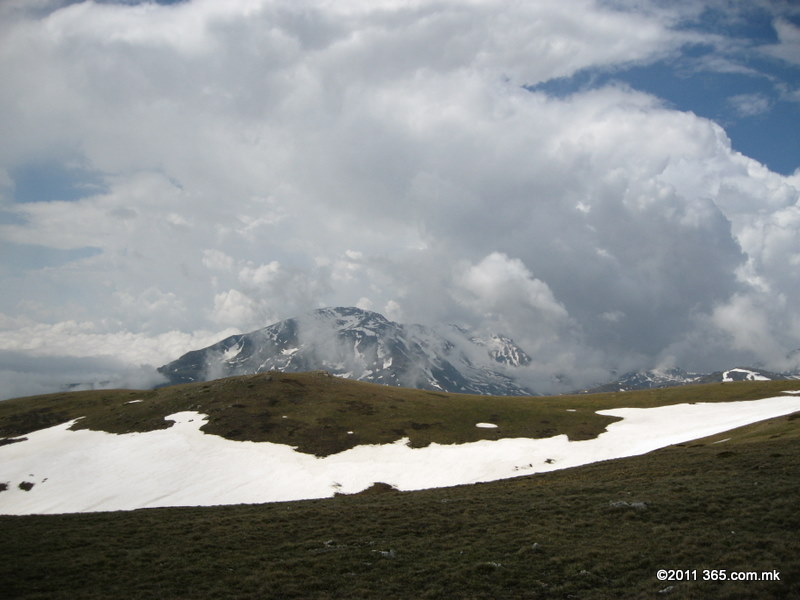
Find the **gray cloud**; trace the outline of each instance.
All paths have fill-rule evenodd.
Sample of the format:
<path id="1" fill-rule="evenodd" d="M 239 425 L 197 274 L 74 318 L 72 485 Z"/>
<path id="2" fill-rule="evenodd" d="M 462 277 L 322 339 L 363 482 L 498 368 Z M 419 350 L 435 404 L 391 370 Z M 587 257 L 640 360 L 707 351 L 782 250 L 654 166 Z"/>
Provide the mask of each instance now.
<path id="1" fill-rule="evenodd" d="M 601 379 L 608 369 L 670 361 L 700 368 L 722 366 L 727 359 L 774 362 L 800 344 L 800 324 L 790 308 L 800 302 L 800 287 L 791 272 L 800 255 L 799 176 L 782 177 L 732 150 L 723 130 L 712 122 L 666 107 L 652 96 L 614 85 L 557 99 L 522 87 L 587 69 L 653 62 L 701 36 L 672 29 L 690 11 L 617 10 L 593 1 L 502 4 L 438 2 L 301 2 L 192 0 L 175 6 L 41 3 L 42 12 L 7 8 L 0 30 L 0 125 L 6 133 L 0 152 L 0 176 L 33 162 L 72 165 L 101 183 L 98 191 L 77 200 L 14 204 L 13 186 L 4 185 L 0 238 L 10 247 L 34 243 L 66 252 L 92 247 L 100 251 L 54 266 L 32 265 L 0 273 L 6 293 L 0 301 L 0 349 L 30 354 L 30 331 L 74 356 L 113 355 L 126 364 L 138 364 L 146 348 L 170 359 L 217 335 L 250 330 L 322 305 L 365 305 L 407 322 L 460 322 L 509 334 L 532 355 L 531 379 L 546 383 L 566 372 L 579 382 Z"/>
<path id="2" fill-rule="evenodd" d="M 130 388 L 139 389 L 147 389 L 167 381 L 153 367 L 143 365 L 134 366 L 129 363 L 108 358 L 92 358 L 65 356 L 37 357 L 27 356 L 21 353 L 0 350 L 0 400 L 17 397 L 71 390 Z"/>

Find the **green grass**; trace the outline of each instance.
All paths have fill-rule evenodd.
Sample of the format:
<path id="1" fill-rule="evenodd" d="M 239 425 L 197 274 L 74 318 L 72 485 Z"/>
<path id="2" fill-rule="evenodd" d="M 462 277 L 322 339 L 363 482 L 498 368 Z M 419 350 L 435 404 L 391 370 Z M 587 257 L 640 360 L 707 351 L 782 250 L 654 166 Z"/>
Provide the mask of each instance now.
<path id="1" fill-rule="evenodd" d="M 404 598 L 415 599 L 588 598 L 712 598 L 735 599 L 800 597 L 800 413 L 641 456 L 486 484 L 401 493 L 379 485 L 357 495 L 322 500 L 243 506 L 157 509 L 110 513 L 14 517 L 0 515 L 0 597 L 34 599 L 255 599 Z M 537 398 L 464 396 L 377 386 L 312 374 L 248 376 L 148 391 L 127 390 L 74 392 L 0 402 L 0 438 L 12 439 L 45 427 L 83 416 L 76 425 L 118 433 L 167 427 L 162 417 L 181 410 L 196 410 L 210 415 L 206 431 L 234 439 L 270 440 L 298 445 L 303 451 L 326 455 L 360 443 L 390 442 L 405 436 L 417 446 L 519 436 L 538 437 L 564 433 L 577 440 L 598 435 L 613 419 L 593 414 L 599 409 L 628 406 L 645 407 L 686 402 L 745 400 L 771 396 L 800 387 L 798 381 L 725 383 L 640 392 Z M 657 581 L 657 569 L 725 570 L 730 571 L 780 571 L 780 582 Z M 474 428 L 480 420 L 499 424 L 496 430 Z"/>
<path id="2" fill-rule="evenodd" d="M 46 599 L 328 599 L 335 598 L 468 599 L 664 598 L 779 599 L 800 597 L 800 420 L 798 413 L 641 456 L 486 484 L 403 493 L 377 488 L 368 493 L 323 500 L 243 506 L 138 510 L 129 512 L 0 518 L 0 595 L 5 598 Z M 781 582 L 658 582 L 655 571 L 662 568 L 731 571 L 780 571 Z M 645 509 L 614 507 L 619 501 L 645 503 Z M 671 585 L 670 594 L 658 594 Z"/>
<path id="3" fill-rule="evenodd" d="M 80 417 L 73 429 L 87 428 L 115 433 L 152 431 L 170 426 L 163 417 L 179 411 L 193 410 L 207 414 L 210 419 L 202 431 L 235 440 L 267 441 L 295 446 L 301 451 L 322 456 L 346 450 L 360 444 L 390 443 L 406 436 L 415 448 L 434 442 L 448 444 L 513 437 L 542 438 L 564 433 L 572 440 L 591 439 L 604 431 L 616 418 L 595 414 L 597 410 L 627 406 L 646 407 L 687 402 L 705 402 L 753 399 L 779 394 L 781 390 L 799 388 L 799 381 L 725 383 L 634 392 L 546 397 L 496 397 L 450 394 L 390 387 L 341 379 L 317 372 L 297 374 L 274 373 L 238 377 L 144 391 L 128 390 L 107 390 L 62 393 L 0 401 L 0 438 L 9 439 Z M 498 429 L 475 428 L 477 422 L 497 423 Z"/>

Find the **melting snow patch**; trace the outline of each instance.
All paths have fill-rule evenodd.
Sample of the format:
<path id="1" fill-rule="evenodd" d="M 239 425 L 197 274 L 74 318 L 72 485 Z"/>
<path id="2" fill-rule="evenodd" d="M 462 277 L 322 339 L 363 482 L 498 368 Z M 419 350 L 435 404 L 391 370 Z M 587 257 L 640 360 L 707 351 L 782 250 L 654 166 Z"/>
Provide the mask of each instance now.
<path id="1" fill-rule="evenodd" d="M 477 423 L 476 422 L 475 427 L 482 428 L 496 428 L 499 427 L 495 424 L 490 423 L 486 423 L 480 422 L 482 423 Z"/>
<path id="2" fill-rule="evenodd" d="M 783 391 L 783 393 L 788 394 L 800 394 L 800 390 L 792 390 L 790 391 L 786 390 L 788 391 Z"/>
<path id="3" fill-rule="evenodd" d="M 713 442 L 713 444 L 718 444 L 726 442 L 730 440 L 732 438 L 727 438 Z"/>
<path id="4" fill-rule="evenodd" d="M 243 344 L 238 344 L 240 345 L 235 345 L 231 347 L 224 351 L 223 356 L 223 361 L 229 361 L 231 360 L 240 354 L 243 348 Z"/>
<path id="5" fill-rule="evenodd" d="M 576 412 L 576 409 L 566 409 L 567 412 Z"/>
<path id="6" fill-rule="evenodd" d="M 0 514 L 28 514 L 125 510 L 162 506 L 189 506 L 271 502 L 328 497 L 335 493 L 356 493 L 380 480 L 403 491 L 498 480 L 524 474 L 548 471 L 641 454 L 800 410 L 800 396 L 788 395 L 742 402 L 683 404 L 652 408 L 619 408 L 598 413 L 622 418 L 595 439 L 570 442 L 565 434 L 542 439 L 510 438 L 461 444 L 432 444 L 423 448 L 410 448 L 407 437 L 385 445 L 362 445 L 322 458 L 298 452 L 290 446 L 266 442 L 234 441 L 199 431 L 208 418 L 196 412 L 180 412 L 164 418 L 175 423 L 167 429 L 119 435 L 90 430 L 69 430 L 74 421 L 27 434 L 28 442 L 0 446 L 0 482 L 15 482 L 0 494 Z M 26 491 L 15 484 L 31 481 L 29 473 L 36 473 L 35 486 Z"/>
<path id="7" fill-rule="evenodd" d="M 141 399 L 134 399 L 136 400 L 132 400 L 125 403 L 126 404 L 140 403 L 144 401 Z"/>

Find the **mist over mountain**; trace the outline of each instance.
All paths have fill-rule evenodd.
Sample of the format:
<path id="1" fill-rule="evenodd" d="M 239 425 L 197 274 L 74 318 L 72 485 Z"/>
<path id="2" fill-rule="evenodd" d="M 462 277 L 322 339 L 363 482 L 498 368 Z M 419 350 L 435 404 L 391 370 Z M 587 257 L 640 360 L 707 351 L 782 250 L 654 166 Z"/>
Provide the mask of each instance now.
<path id="1" fill-rule="evenodd" d="M 353 307 L 319 309 L 301 316 L 284 320 L 252 332 L 228 337 L 208 347 L 190 352 L 158 369 L 172 384 L 208 380 L 270 371 L 293 372 L 324 370 L 341 377 L 389 385 L 451 392 L 502 395 L 530 395 L 536 392 L 515 379 L 515 372 L 531 363 L 530 357 L 509 338 L 498 334 L 480 336 L 466 328 L 454 325 L 438 327 L 398 324 L 378 313 Z"/>
<path id="2" fill-rule="evenodd" d="M 189 352 L 157 369 L 171 384 L 188 383 L 270 371 L 293 372 L 324 370 L 339 377 L 388 385 L 461 393 L 497 395 L 535 395 L 543 392 L 529 385 L 530 370 L 536 367 L 529 355 L 510 337 L 496 333 L 480 335 L 465 327 L 451 324 L 431 327 L 415 324 L 399 324 L 378 313 L 354 307 L 321 308 L 294 318 L 286 319 L 252 332 L 230 336 L 210 346 Z M 569 387 L 569 379 L 565 375 L 561 392 L 579 391 L 586 393 L 651 389 L 702 383 L 769 380 L 800 378 L 799 372 L 774 372 L 759 368 L 739 366 L 710 373 L 684 370 L 680 368 L 644 369 L 627 372 L 614 380 L 579 389 Z"/>

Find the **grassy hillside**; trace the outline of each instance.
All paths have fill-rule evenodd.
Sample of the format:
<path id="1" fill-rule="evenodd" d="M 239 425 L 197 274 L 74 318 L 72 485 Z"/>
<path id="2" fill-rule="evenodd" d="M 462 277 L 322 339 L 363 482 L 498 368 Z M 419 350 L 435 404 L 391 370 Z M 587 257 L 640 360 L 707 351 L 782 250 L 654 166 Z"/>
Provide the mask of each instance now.
<path id="1" fill-rule="evenodd" d="M 3 598 L 51 599 L 138 598 L 192 599 L 465 598 L 482 599 L 521 598 L 736 598 L 800 598 L 800 412 L 688 444 L 671 447 L 643 456 L 486 484 L 404 493 L 381 490 L 324 500 L 247 506 L 139 510 L 131 512 L 0 518 L 0 579 Z M 656 572 L 660 569 L 696 569 L 729 571 L 779 571 L 781 581 L 657 581 Z"/>
<path id="2" fill-rule="evenodd" d="M 800 412 L 647 455 L 486 484 L 403 493 L 377 486 L 360 494 L 313 501 L 220 507 L 155 509 L 126 512 L 22 517 L 0 516 L 0 594 L 4 598 L 52 599 L 163 598 L 168 599 L 499 598 L 800 598 Z M 325 454 L 362 442 L 392 441 L 406 435 L 417 445 L 522 435 L 543 436 L 566 432 L 572 439 L 596 436 L 612 419 L 592 414 L 602 408 L 761 398 L 799 387 L 797 382 L 746 382 L 625 393 L 547 398 L 495 398 L 450 395 L 361 384 L 317 374 L 277 375 L 235 378 L 150 391 L 99 391 L 52 395 L 0 402 L 0 436 L 8 438 L 83 415 L 77 426 L 120 432 L 163 428 L 165 415 L 182 410 L 197 410 L 211 415 L 206 430 L 235 439 L 264 439 L 298 444 L 304 451 Z M 704 570 L 779 572 L 780 581 L 703 581 Z M 697 581 L 658 581 L 657 569 L 697 569 Z M 497 430 L 474 428 L 482 420 L 500 425 Z"/>
<path id="3" fill-rule="evenodd" d="M 268 441 L 296 446 L 300 451 L 324 456 L 364 444 L 390 443 L 406 436 L 415 448 L 432 443 L 462 443 L 480 440 L 516 437 L 542 438 L 565 433 L 571 440 L 593 439 L 617 418 L 595 414 L 596 410 L 624 407 L 646 407 L 687 402 L 723 401 L 764 398 L 800 386 L 797 381 L 728 383 L 623 393 L 546 397 L 494 397 L 450 394 L 390 387 L 336 378 L 321 372 L 294 374 L 273 373 L 231 378 L 144 391 L 108 390 L 61 393 L 0 402 L 0 441 L 80 417 L 73 429 L 87 428 L 117 433 L 149 431 L 169 427 L 164 417 L 177 411 L 194 410 L 210 415 L 203 431 L 234 440 Z M 475 428 L 479 421 L 499 425 L 496 429 Z"/>

